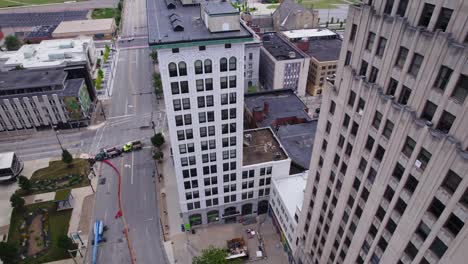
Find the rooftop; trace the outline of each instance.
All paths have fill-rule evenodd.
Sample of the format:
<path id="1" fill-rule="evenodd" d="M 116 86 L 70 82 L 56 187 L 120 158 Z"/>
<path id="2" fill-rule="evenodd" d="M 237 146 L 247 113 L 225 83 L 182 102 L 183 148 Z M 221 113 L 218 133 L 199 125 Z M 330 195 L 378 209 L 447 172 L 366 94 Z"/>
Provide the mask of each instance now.
<path id="1" fill-rule="evenodd" d="M 273 178 L 273 184 L 276 188 L 278 195 L 282 201 L 285 206 L 288 213 L 290 219 L 294 219 L 295 212 L 297 207 L 300 211 L 301 210 L 304 198 L 304 191 L 306 186 L 307 172 L 303 173 L 284 177 L 277 178 Z"/>
<path id="2" fill-rule="evenodd" d="M 263 37 L 263 47 L 277 60 L 288 60 L 293 59 L 304 58 L 304 57 L 295 46 L 285 39 L 279 36 L 278 33 L 266 33 Z"/>
<path id="3" fill-rule="evenodd" d="M 315 29 L 302 29 L 294 30 L 282 31 L 282 34 L 286 36 L 289 39 L 303 39 L 301 38 L 317 39 L 333 37 L 337 36 L 337 33 L 325 28 L 319 28 Z"/>
<path id="4" fill-rule="evenodd" d="M 5 72 L 0 72 L 0 91 L 6 90 L 25 89 L 31 88 L 57 85 L 61 85 L 64 83 L 67 73 L 63 70 L 16 70 Z"/>
<path id="5" fill-rule="evenodd" d="M 264 127 L 275 126 L 277 119 L 285 119 L 293 117 L 306 121 L 310 121 L 312 120 L 307 113 L 307 107 L 296 95 L 293 90 L 286 89 L 284 90 L 274 90 L 270 91 L 246 94 L 244 98 L 244 103 L 251 114 L 253 115 L 254 109 L 265 110 L 265 103 L 268 103 L 268 111 L 264 112 L 262 120 L 256 120 L 257 127 Z"/>
<path id="6" fill-rule="evenodd" d="M 149 31 L 148 40 L 150 45 L 157 46 L 168 44 L 185 43 L 199 41 L 213 41 L 227 39 L 233 39 L 252 38 L 252 35 L 241 25 L 239 31 L 226 31 L 213 33 L 209 31 L 201 17 L 200 6 L 196 4 L 188 5 L 182 5 L 180 1 L 152 0 L 147 0 L 148 33 Z M 233 7 L 227 2 L 210 2 L 206 7 L 208 12 L 212 12 L 213 15 L 220 14 L 233 13 Z M 201 3 L 205 4 L 206 2 L 202 0 Z"/>
<path id="7" fill-rule="evenodd" d="M 89 45 L 93 45 L 91 38 L 86 37 L 86 38 L 47 40 L 40 41 L 42 43 L 36 44 L 24 45 L 17 51 L 13 53 L 2 53 L 0 56 L 0 60 L 6 60 L 3 66 L 10 67 L 21 66 L 25 68 L 53 67 L 56 66 L 64 66 L 68 63 L 88 61 L 85 46 Z"/>
<path id="8" fill-rule="evenodd" d="M 220 3 L 214 2 L 207 2 L 207 3 L 204 8 L 205 11 L 210 15 L 230 14 L 237 14 L 240 12 L 229 3 L 231 2 L 218 2 Z"/>
<path id="9" fill-rule="evenodd" d="M 337 61 L 340 55 L 342 40 L 338 38 L 333 39 L 325 39 L 313 40 L 309 41 L 309 48 L 306 52 L 309 56 L 313 57 L 319 61 Z"/>
<path id="10" fill-rule="evenodd" d="M 14 152 L 3 152 L 5 153 L 0 153 L 0 169 L 8 168 L 12 165 L 14 154 Z"/>
<path id="11" fill-rule="evenodd" d="M 312 154 L 313 146 L 314 141 L 317 128 L 318 121 L 312 121 L 310 122 L 290 125 L 280 126 L 276 134 L 292 161 L 301 167 L 306 170 L 309 169 Z"/>
<path id="12" fill-rule="evenodd" d="M 114 31 L 114 21 L 113 17 L 108 19 L 96 19 L 84 20 L 64 21 L 59 24 L 53 33 L 54 34 L 74 33 L 87 32 L 100 32 L 105 31 L 110 33 Z"/>
<path id="13" fill-rule="evenodd" d="M 246 166 L 254 164 L 269 162 L 274 161 L 283 160 L 289 158 L 285 152 L 270 128 L 259 128 L 261 129 L 244 130 L 243 147 L 243 165 Z"/>

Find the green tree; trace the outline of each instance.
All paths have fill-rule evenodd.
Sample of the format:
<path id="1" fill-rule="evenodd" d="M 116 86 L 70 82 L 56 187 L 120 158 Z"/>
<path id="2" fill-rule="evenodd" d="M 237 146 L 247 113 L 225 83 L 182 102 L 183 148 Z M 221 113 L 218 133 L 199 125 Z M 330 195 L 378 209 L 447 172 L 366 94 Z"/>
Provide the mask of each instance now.
<path id="1" fill-rule="evenodd" d="M 15 246 L 11 244 L 4 242 L 0 242 L 0 259 L 1 259 L 3 263 L 8 264 L 12 263 L 16 263 L 16 262 L 18 255 L 18 248 Z"/>
<path id="2" fill-rule="evenodd" d="M 165 143 L 165 139 L 162 133 L 159 133 L 155 134 L 152 138 L 151 136 L 151 141 L 154 146 L 158 148 L 159 148 Z"/>
<path id="3" fill-rule="evenodd" d="M 19 40 L 16 36 L 10 35 L 6 37 L 5 38 L 5 43 L 7 50 L 11 51 L 12 50 L 18 50 L 21 46 L 21 44 Z"/>
<path id="4" fill-rule="evenodd" d="M 62 161 L 67 164 L 70 165 L 73 161 L 73 157 L 67 149 L 63 149 L 62 154 Z"/>
<path id="5" fill-rule="evenodd" d="M 10 202 L 12 207 L 16 209 L 21 209 L 25 204 L 25 203 L 24 199 L 17 194 L 15 193 L 13 193 L 10 198 Z"/>
<path id="6" fill-rule="evenodd" d="M 202 254 L 193 258 L 192 264 L 238 264 L 243 263 L 239 260 L 226 260 L 227 254 L 226 250 L 222 248 L 216 248 L 212 246 L 210 246 L 206 249 L 202 250 Z"/>
<path id="7" fill-rule="evenodd" d="M 152 57 L 153 63 L 157 64 L 158 62 L 158 60 L 157 51 L 152 51 L 150 54 L 151 59 Z"/>
<path id="8" fill-rule="evenodd" d="M 27 177 L 23 176 L 19 176 L 18 179 L 18 183 L 21 189 L 25 191 L 29 191 L 31 187 L 31 183 L 29 179 Z"/>
<path id="9" fill-rule="evenodd" d="M 157 151 L 153 154 L 153 158 L 156 160 L 161 161 L 163 159 L 164 155 L 165 154 L 161 151 Z"/>
<path id="10" fill-rule="evenodd" d="M 100 76 L 101 80 L 104 76 L 104 73 L 102 69 L 100 68 L 99 67 L 97 74 L 99 78 Z"/>
<path id="11" fill-rule="evenodd" d="M 67 235 L 63 234 L 58 239 L 58 246 L 63 249 L 66 250 L 71 250 L 75 248 L 75 245 L 71 239 Z"/>

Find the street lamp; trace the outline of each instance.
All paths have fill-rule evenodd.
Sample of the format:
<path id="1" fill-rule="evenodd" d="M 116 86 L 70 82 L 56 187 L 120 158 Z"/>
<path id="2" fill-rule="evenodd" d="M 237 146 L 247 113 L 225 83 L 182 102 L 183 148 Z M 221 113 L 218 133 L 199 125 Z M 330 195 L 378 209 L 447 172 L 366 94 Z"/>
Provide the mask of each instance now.
<path id="1" fill-rule="evenodd" d="M 60 147 L 62 150 L 63 151 L 64 149 L 60 140 L 58 136 L 58 131 L 56 130 L 57 126 L 53 126 L 51 123 L 51 126 L 53 130 L 55 133 L 55 135 L 60 146 Z"/>

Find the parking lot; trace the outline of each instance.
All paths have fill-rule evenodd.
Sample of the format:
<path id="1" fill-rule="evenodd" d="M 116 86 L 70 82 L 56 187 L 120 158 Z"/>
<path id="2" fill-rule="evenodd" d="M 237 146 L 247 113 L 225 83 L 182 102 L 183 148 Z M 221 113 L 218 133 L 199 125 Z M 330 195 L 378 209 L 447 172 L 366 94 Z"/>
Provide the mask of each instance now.
<path id="1" fill-rule="evenodd" d="M 257 222 L 249 225 L 244 225 L 240 223 L 232 224 L 227 224 L 211 225 L 207 227 L 200 227 L 195 229 L 195 234 L 189 233 L 190 232 L 174 235 L 171 239 L 173 243 L 174 263 L 192 263 L 193 256 L 200 255 L 202 250 L 211 245 L 220 248 L 225 248 L 227 245 L 227 241 L 235 238 L 242 237 L 248 246 L 249 257 L 244 260 L 249 262 L 275 264 L 288 264 L 288 259 L 286 253 L 284 252 L 280 237 L 273 225 L 270 216 L 265 219 L 265 215 L 257 217 Z M 260 242 L 258 232 L 263 243 L 264 252 L 262 258 L 255 255 L 259 248 Z M 250 238 L 245 230 L 252 229 L 256 231 L 256 235 Z"/>

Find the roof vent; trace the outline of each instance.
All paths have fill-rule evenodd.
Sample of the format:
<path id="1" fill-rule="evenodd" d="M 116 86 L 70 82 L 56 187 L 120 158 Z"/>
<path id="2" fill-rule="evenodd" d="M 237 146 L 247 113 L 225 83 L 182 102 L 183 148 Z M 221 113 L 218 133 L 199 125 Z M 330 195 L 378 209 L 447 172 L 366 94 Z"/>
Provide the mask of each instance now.
<path id="1" fill-rule="evenodd" d="M 174 0 L 165 0 L 166 5 L 167 9 L 176 9 L 176 5 Z"/>
<path id="2" fill-rule="evenodd" d="M 180 17 L 177 13 L 171 13 L 169 16 L 171 24 L 172 27 L 174 31 L 184 31 L 184 27 L 182 23 L 182 21 Z"/>

